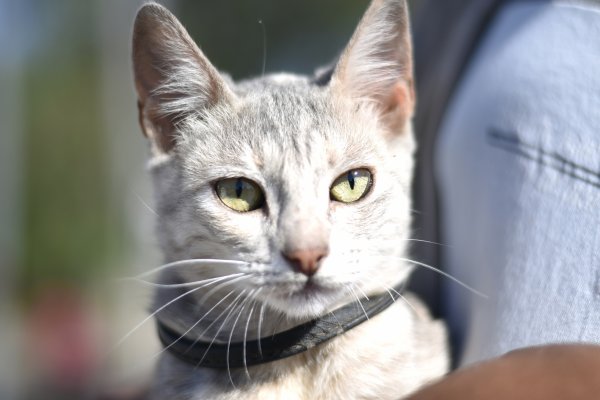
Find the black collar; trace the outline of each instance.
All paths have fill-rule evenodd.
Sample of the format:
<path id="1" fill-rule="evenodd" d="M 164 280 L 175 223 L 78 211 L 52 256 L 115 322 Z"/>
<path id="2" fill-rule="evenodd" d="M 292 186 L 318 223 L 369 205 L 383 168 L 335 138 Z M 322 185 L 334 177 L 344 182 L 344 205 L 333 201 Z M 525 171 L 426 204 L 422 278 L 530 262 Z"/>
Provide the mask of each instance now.
<path id="1" fill-rule="evenodd" d="M 219 369 L 232 368 L 238 368 L 260 364 L 282 359 L 304 352 L 333 338 L 351 329 L 384 310 L 397 300 L 403 287 L 397 287 L 387 293 L 373 296 L 368 299 L 361 299 L 360 303 L 352 302 L 341 307 L 326 315 L 277 334 L 246 342 L 235 342 L 230 344 L 214 343 L 194 340 L 184 336 L 168 327 L 162 321 L 157 321 L 159 339 L 165 348 L 178 358 L 194 366 Z"/>

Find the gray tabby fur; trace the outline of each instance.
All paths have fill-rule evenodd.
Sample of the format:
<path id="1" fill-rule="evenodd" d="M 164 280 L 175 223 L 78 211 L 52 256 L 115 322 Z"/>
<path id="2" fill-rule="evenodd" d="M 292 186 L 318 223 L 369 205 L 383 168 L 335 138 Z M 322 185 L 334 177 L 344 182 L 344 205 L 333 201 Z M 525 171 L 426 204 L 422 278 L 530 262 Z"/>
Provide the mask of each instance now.
<path id="1" fill-rule="evenodd" d="M 152 144 L 151 171 L 155 188 L 158 236 L 166 262 L 187 259 L 218 259 L 246 261 L 248 265 L 214 263 L 167 269 L 162 273 L 160 284 L 178 284 L 239 273 L 249 275 L 220 282 L 185 295 L 194 286 L 156 289 L 154 312 L 176 297 L 183 296 L 156 316 L 173 328 L 194 338 L 225 343 L 263 336 L 295 326 L 362 297 L 383 292 L 408 278 L 412 268 L 405 258 L 410 236 L 410 191 L 414 146 L 411 122 L 414 99 L 412 88 L 412 61 L 406 4 L 403 0 L 374 0 L 340 59 L 328 84 L 319 86 L 307 77 L 285 74 L 270 75 L 235 84 L 217 72 L 174 17 L 160 5 L 148 4 L 139 11 L 134 28 L 133 58 L 142 129 Z M 334 340 L 290 358 L 241 370 L 223 371 L 192 367 L 163 352 L 152 389 L 152 399 L 395 399 L 446 373 L 447 362 L 445 329 L 440 321 L 433 321 L 418 300 L 411 296 L 409 302 L 399 301 L 384 312 Z M 253 180 L 263 188 L 267 205 L 263 209 L 241 214 L 225 207 L 214 193 L 215 180 L 241 176 Z M 374 186 L 365 198 L 351 205 L 330 201 L 329 188 L 337 177 L 353 168 L 368 168 L 374 175 Z M 318 247 L 329 249 L 309 287 L 306 276 L 294 271 L 281 253 Z"/>

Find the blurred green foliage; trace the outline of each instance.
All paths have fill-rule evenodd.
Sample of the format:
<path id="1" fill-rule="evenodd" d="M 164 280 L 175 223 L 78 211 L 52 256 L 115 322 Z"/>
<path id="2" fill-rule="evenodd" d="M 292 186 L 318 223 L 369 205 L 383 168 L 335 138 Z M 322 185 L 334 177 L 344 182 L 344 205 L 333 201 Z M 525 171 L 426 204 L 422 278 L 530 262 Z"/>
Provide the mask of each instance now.
<path id="1" fill-rule="evenodd" d="M 108 181 L 106 165 L 106 142 L 102 130 L 98 57 L 93 29 L 92 4 L 88 2 L 62 1 L 58 8 L 66 12 L 56 15 L 59 20 L 52 23 L 59 25 L 42 44 L 40 51 L 32 56 L 27 64 L 24 76 L 25 154 L 24 256 L 20 277 L 20 286 L 26 299 L 41 285 L 70 283 L 77 285 L 85 282 L 108 264 L 108 259 L 119 252 L 123 229 L 117 217 L 119 210 L 110 207 L 107 197 Z"/>
<path id="2" fill-rule="evenodd" d="M 108 208 L 107 193 L 108 184 L 104 166 L 104 149 L 106 145 L 102 138 L 97 76 L 93 57 L 81 56 L 73 59 L 63 67 L 54 68 L 51 63 L 34 66 L 29 72 L 26 89 L 28 102 L 27 113 L 36 117 L 28 119 L 27 133 L 26 208 L 24 282 L 32 286 L 49 281 L 79 281 L 106 262 L 106 256 L 110 251 L 108 238 L 119 231 L 117 222 Z"/>

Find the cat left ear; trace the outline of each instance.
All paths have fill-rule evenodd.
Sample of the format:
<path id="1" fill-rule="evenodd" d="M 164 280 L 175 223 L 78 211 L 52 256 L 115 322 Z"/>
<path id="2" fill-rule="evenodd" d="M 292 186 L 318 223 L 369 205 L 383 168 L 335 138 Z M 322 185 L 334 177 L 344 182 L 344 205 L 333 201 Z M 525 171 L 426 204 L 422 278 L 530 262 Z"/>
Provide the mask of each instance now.
<path id="1" fill-rule="evenodd" d="M 331 80 L 332 89 L 357 100 L 374 103 L 386 122 L 391 124 L 390 129 L 396 131 L 402 127 L 413 114 L 415 99 L 413 81 L 413 65 L 410 29 L 407 4 L 405 0 L 373 0 L 359 24 L 346 48 L 339 59 Z"/>
<path id="2" fill-rule="evenodd" d="M 235 96 L 218 72 L 190 37 L 179 21 L 165 8 L 155 3 L 149 3 L 140 8 L 134 22 L 132 54 L 136 88 L 138 96 L 139 119 L 142 130 L 152 143 L 154 152 L 160 154 L 168 153 L 177 143 L 177 123 L 188 116 L 224 102 L 232 102 Z"/>

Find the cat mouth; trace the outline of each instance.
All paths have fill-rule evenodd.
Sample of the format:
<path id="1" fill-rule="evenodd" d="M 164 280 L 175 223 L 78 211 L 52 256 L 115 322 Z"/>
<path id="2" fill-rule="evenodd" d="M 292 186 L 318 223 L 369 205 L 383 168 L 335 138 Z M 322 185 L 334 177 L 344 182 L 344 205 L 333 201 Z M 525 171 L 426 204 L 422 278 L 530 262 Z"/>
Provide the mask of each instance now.
<path id="1" fill-rule="evenodd" d="M 307 294 L 316 293 L 323 292 L 321 291 L 327 290 L 327 288 L 320 284 L 315 282 L 313 279 L 309 278 L 304 284 L 300 290 L 300 292 Z"/>
<path id="2" fill-rule="evenodd" d="M 343 290 L 339 283 L 333 282 L 327 279 L 315 277 L 310 277 L 303 279 L 294 278 L 283 280 L 277 282 L 271 281 L 269 285 L 271 288 L 271 293 L 280 298 L 297 300 L 302 299 L 307 300 L 311 300 L 335 297 L 338 297 Z"/>
<path id="3" fill-rule="evenodd" d="M 293 288 L 291 294 L 292 297 L 301 297 L 306 299 L 311 298 L 322 296 L 329 296 L 337 293 L 340 290 L 318 281 L 312 278 L 308 278 L 305 282 L 298 285 Z"/>
<path id="4" fill-rule="evenodd" d="M 294 318 L 313 318 L 322 315 L 330 310 L 334 306 L 344 299 L 345 295 L 344 285 L 327 279 L 320 279 L 314 277 L 301 280 L 291 280 L 283 282 L 274 283 L 269 293 L 268 300 L 275 308 Z"/>

